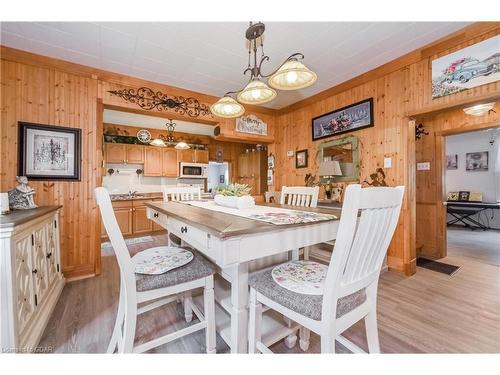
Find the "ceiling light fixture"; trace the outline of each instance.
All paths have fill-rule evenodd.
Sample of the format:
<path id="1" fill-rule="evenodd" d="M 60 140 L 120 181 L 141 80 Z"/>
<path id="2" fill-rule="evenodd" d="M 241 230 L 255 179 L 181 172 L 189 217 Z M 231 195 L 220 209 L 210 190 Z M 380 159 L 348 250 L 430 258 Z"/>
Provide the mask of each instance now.
<path id="1" fill-rule="evenodd" d="M 492 102 L 488 103 L 480 104 L 465 108 L 462 110 L 468 115 L 477 116 L 481 116 L 487 114 L 491 111 L 492 111 L 494 106 L 495 106 L 495 102 Z"/>
<path id="2" fill-rule="evenodd" d="M 168 132 L 167 136 L 160 135 L 156 138 L 150 142 L 150 145 L 156 146 L 165 147 L 169 145 L 175 144 L 174 148 L 183 150 L 191 148 L 186 142 L 182 141 L 176 142 L 174 135 L 174 132 L 176 124 L 170 119 L 165 125 Z"/>
<path id="3" fill-rule="evenodd" d="M 264 62 L 269 61 L 269 57 L 264 53 L 263 44 L 263 36 L 265 29 L 265 25 L 260 22 L 254 24 L 251 22 L 245 34 L 246 39 L 249 41 L 248 58 L 248 66 L 243 73 L 245 75 L 250 72 L 250 80 L 242 90 L 227 92 L 224 96 L 211 106 L 210 109 L 213 114 L 220 117 L 232 118 L 241 116 L 244 112 L 244 107 L 239 103 L 257 105 L 266 103 L 274 99 L 278 95 L 275 89 L 282 90 L 293 90 L 305 88 L 313 84 L 317 79 L 317 75 L 309 69 L 300 61 L 304 59 L 303 53 L 295 53 L 290 56 L 273 72 L 269 74 L 263 74 L 261 69 Z M 257 55 L 259 45 L 262 51 L 259 63 Z M 268 83 L 264 82 L 264 78 L 269 78 Z M 236 100 L 230 95 L 236 95 Z M 253 54 L 253 66 L 252 63 L 252 52 Z"/>

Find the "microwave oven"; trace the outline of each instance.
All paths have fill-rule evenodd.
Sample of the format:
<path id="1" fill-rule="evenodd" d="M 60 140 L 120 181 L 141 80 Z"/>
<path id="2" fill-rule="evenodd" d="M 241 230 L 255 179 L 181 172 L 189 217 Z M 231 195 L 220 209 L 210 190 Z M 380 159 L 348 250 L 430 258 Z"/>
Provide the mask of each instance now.
<path id="1" fill-rule="evenodd" d="M 200 163 L 193 163 L 181 162 L 179 169 L 179 178 L 208 178 L 208 164 Z"/>

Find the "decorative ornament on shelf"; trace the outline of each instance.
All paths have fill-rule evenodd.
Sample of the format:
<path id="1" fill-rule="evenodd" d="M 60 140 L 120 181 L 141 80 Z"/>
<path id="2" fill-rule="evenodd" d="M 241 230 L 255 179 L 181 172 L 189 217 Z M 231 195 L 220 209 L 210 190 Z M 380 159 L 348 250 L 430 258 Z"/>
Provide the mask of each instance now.
<path id="1" fill-rule="evenodd" d="M 416 125 L 415 128 L 415 139 L 417 140 L 421 139 L 423 135 L 428 135 L 429 133 L 425 131 L 425 129 L 424 125 L 420 123 L 421 124 Z"/>
<path id="2" fill-rule="evenodd" d="M 108 92 L 112 95 L 120 97 L 129 102 L 136 104 L 143 109 L 147 110 L 151 110 L 155 109 L 159 111 L 164 111 L 173 110 L 182 115 L 187 115 L 191 117 L 205 116 L 210 115 L 210 108 L 205 104 L 200 103 L 196 98 L 192 97 L 174 96 L 170 97 L 166 94 L 159 91 L 155 91 L 146 87 L 142 87 L 136 90 L 132 89 L 112 90 Z"/>
<path id="3" fill-rule="evenodd" d="M 25 176 L 17 176 L 16 178 L 18 185 L 13 189 L 8 192 L 9 200 L 9 204 L 12 209 L 30 209 L 38 207 L 34 202 L 33 195 L 35 194 L 35 190 L 28 186 L 28 178 Z"/>
<path id="4" fill-rule="evenodd" d="M 303 64 L 300 60 L 304 59 L 303 53 L 295 53 L 291 55 L 274 71 L 268 74 L 262 73 L 262 65 L 265 61 L 269 61 L 269 56 L 265 55 L 263 47 L 263 35 L 265 30 L 265 26 L 261 21 L 254 24 L 251 21 L 245 33 L 245 37 L 248 41 L 248 65 L 243 74 L 250 74 L 248 83 L 240 90 L 228 92 L 220 99 L 210 107 L 211 112 L 217 116 L 227 118 L 233 118 L 241 116 L 246 109 L 239 103 L 257 105 L 266 103 L 274 99 L 278 95 L 275 89 L 282 90 L 293 90 L 305 88 L 315 83 L 317 79 L 317 75 Z M 261 50 L 260 62 L 257 55 L 259 46 Z M 268 77 L 268 85 L 263 81 Z M 231 96 L 236 95 L 237 101 Z"/>

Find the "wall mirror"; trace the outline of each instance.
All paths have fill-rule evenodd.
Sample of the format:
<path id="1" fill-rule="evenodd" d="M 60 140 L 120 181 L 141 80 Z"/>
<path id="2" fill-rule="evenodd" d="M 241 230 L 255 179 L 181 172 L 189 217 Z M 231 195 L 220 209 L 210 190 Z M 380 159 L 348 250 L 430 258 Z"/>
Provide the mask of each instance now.
<path id="1" fill-rule="evenodd" d="M 321 181 L 333 180 L 333 182 L 359 182 L 359 153 L 358 138 L 354 136 L 348 136 L 341 138 L 326 142 L 319 145 L 318 155 L 319 175 Z"/>

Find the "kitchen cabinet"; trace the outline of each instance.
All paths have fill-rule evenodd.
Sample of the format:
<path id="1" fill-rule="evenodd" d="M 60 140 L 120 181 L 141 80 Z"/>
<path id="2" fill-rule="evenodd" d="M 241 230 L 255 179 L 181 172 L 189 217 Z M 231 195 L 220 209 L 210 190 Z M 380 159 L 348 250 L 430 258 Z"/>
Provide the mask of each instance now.
<path id="1" fill-rule="evenodd" d="M 171 177 L 177 177 L 179 173 L 178 160 L 177 158 L 178 156 L 177 150 L 173 148 L 163 149 L 162 162 L 162 176 Z"/>
<path id="2" fill-rule="evenodd" d="M 146 233 L 163 230 L 163 228 L 146 217 L 146 208 L 145 203 L 152 201 L 161 201 L 163 198 L 156 198 L 154 199 L 141 199 L 118 201 L 113 201 L 112 204 L 115 216 L 123 236 L 132 236 L 138 234 Z M 101 237 L 106 239 L 107 235 L 104 225 L 102 225 L 101 232 Z"/>
<path id="3" fill-rule="evenodd" d="M 131 144 L 109 143 L 105 143 L 105 154 L 104 158 L 106 163 L 124 164 L 128 163 L 133 164 L 140 164 L 144 163 L 144 146 L 141 145 Z"/>
<path id="4" fill-rule="evenodd" d="M 196 162 L 195 150 L 193 149 L 187 149 L 185 150 L 178 150 L 178 158 L 179 162 L 188 162 L 192 163 Z"/>
<path id="5" fill-rule="evenodd" d="M 162 176 L 162 169 L 163 149 L 158 147 L 145 147 L 144 173 L 144 176 Z"/>
<path id="6" fill-rule="evenodd" d="M 137 234 L 151 232 L 153 229 L 153 222 L 146 217 L 146 211 L 145 200 L 133 200 L 132 203 L 132 228 L 133 234 Z M 146 201 L 151 201 L 150 199 Z"/>
<path id="7" fill-rule="evenodd" d="M 130 144 L 132 145 L 126 145 L 126 163 L 133 164 L 143 164 L 144 162 L 144 148 L 146 148 L 142 145 Z"/>
<path id="8" fill-rule="evenodd" d="M 189 149 L 185 150 L 178 150 L 178 158 L 179 162 L 200 163 L 208 163 L 209 159 L 209 154 L 208 150 L 202 150 Z"/>
<path id="9" fill-rule="evenodd" d="M 209 161 L 209 154 L 208 150 L 195 150 L 195 157 L 196 163 L 206 163 L 206 165 Z"/>
<path id="10" fill-rule="evenodd" d="M 105 161 L 108 163 L 115 163 L 120 164 L 125 163 L 126 157 L 126 145 L 124 144 L 112 143 L 105 143 Z"/>

